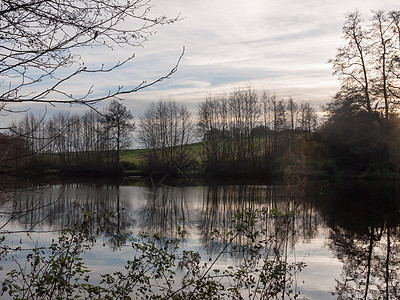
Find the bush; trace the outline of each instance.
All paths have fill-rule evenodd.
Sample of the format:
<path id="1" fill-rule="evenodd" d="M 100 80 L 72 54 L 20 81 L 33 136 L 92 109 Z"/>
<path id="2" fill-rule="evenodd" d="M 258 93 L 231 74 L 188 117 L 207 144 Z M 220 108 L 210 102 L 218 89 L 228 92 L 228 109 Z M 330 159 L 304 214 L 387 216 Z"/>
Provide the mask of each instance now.
<path id="1" fill-rule="evenodd" d="M 84 221 L 80 227 L 76 226 L 63 232 L 57 241 L 52 243 L 48 249 L 37 247 L 27 255 L 25 264 L 18 263 L 19 268 L 9 272 L 2 285 L 2 295 L 8 294 L 14 299 L 63 299 L 67 298 L 90 299 L 131 299 L 132 297 L 150 299 L 241 299 L 248 297 L 255 299 L 271 299 L 286 296 L 296 299 L 297 293 L 292 286 L 295 274 L 306 266 L 303 262 L 289 263 L 283 251 L 265 230 L 263 225 L 267 218 L 273 218 L 280 222 L 279 230 L 291 236 L 290 225 L 297 212 L 283 212 L 263 210 L 245 211 L 234 218 L 231 231 L 224 234 L 214 231 L 214 237 L 224 243 L 224 247 L 212 261 L 203 262 L 198 252 L 183 250 L 181 245 L 186 233 L 182 228 L 178 228 L 178 238 L 169 238 L 143 233 L 129 239 L 125 236 L 117 241 L 130 241 L 133 252 L 133 259 L 127 262 L 124 268 L 111 274 L 103 274 L 101 282 L 96 285 L 90 282 L 91 271 L 86 267 L 81 255 L 91 248 L 95 240 L 88 229 L 93 217 L 84 212 Z M 241 253 L 240 263 L 221 270 L 215 267 L 217 261 L 226 253 Z M 180 289 L 175 283 L 180 280 Z"/>

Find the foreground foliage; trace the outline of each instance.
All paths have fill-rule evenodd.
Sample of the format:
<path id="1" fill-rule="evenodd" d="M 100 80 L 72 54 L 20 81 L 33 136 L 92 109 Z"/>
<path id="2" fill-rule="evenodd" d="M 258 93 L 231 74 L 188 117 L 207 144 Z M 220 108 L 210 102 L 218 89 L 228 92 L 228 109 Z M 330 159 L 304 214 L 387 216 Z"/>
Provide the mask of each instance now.
<path id="1" fill-rule="evenodd" d="M 89 225 L 95 218 L 87 213 L 83 213 L 85 221 L 81 225 L 63 231 L 57 241 L 53 241 L 49 248 L 36 247 L 26 257 L 25 264 L 15 261 L 18 267 L 8 273 L 2 285 L 2 296 L 8 295 L 15 299 L 129 299 L 133 297 L 139 299 L 228 299 L 270 299 L 280 297 L 296 298 L 298 292 L 295 285 L 295 274 L 305 267 L 304 262 L 290 262 L 281 246 L 283 242 L 277 240 L 277 235 L 283 240 L 293 234 L 289 228 L 297 212 L 281 212 L 273 210 L 262 209 L 254 211 L 246 211 L 234 217 L 231 230 L 224 234 L 214 231 L 214 237 L 216 241 L 223 243 L 223 248 L 213 260 L 203 261 L 198 252 L 183 250 L 183 244 L 186 233 L 184 229 L 178 228 L 178 237 L 170 238 L 142 233 L 135 237 L 120 236 L 118 242 L 130 241 L 133 253 L 132 257 L 122 269 L 110 274 L 103 274 L 100 281 L 96 283 L 90 278 L 91 272 L 85 265 L 82 255 L 90 250 L 96 241 L 95 237 L 88 231 Z M 235 255 L 240 258 L 236 264 L 223 269 L 216 268 L 217 261 L 225 254 Z M 269 218 L 275 218 L 280 224 L 281 233 L 269 234 L 266 230 L 265 222 Z"/>

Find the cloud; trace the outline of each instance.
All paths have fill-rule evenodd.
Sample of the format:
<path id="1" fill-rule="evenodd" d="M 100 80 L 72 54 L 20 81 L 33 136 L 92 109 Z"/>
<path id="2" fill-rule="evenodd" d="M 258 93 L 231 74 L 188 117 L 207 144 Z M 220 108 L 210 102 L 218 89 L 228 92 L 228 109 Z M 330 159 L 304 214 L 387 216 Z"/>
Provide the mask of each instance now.
<path id="1" fill-rule="evenodd" d="M 183 47 L 187 49 L 178 70 L 171 78 L 144 91 L 126 96 L 124 103 L 134 111 L 136 116 L 152 101 L 170 97 L 186 103 L 195 109 L 198 103 L 211 93 L 225 93 L 242 86 L 250 85 L 255 88 L 269 90 L 282 97 L 292 96 L 302 101 L 311 101 L 314 106 L 318 106 L 329 101 L 338 88 L 338 80 L 332 76 L 331 66 L 326 62 L 335 55 L 337 49 L 343 42 L 341 38 L 345 13 L 358 9 L 368 19 L 372 10 L 383 10 L 387 11 L 398 8 L 398 0 L 302 0 L 254 0 L 250 1 L 228 0 L 198 0 L 194 1 L 180 0 L 159 0 L 154 2 L 153 14 L 174 17 L 180 14 L 183 19 L 175 24 L 159 27 L 156 33 L 143 46 L 135 48 L 136 56 L 132 62 L 115 72 L 96 77 L 87 77 L 69 82 L 68 89 L 76 93 L 83 92 L 93 83 L 97 92 L 103 92 L 114 89 L 120 85 L 132 87 L 144 80 L 151 81 L 169 72 L 175 65 Z M 132 54 L 132 49 L 125 47 L 112 50 L 97 48 L 86 49 L 82 54 L 89 66 L 100 66 L 102 62 L 108 65 Z"/>

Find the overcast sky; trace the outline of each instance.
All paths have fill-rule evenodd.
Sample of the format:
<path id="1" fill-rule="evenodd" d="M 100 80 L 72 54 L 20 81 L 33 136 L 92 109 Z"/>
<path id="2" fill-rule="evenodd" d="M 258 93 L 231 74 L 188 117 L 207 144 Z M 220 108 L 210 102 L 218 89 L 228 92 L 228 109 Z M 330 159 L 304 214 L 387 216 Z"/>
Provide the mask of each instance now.
<path id="1" fill-rule="evenodd" d="M 187 104 L 195 111 L 197 104 L 210 94 L 228 93 L 235 89 L 249 86 L 258 90 L 268 90 L 283 98 L 291 96 L 298 101 L 308 101 L 317 108 L 329 101 L 338 89 L 338 81 L 332 74 L 332 70 L 327 61 L 335 56 L 336 48 L 343 44 L 341 37 L 345 13 L 358 9 L 367 20 L 371 16 L 371 10 L 400 10 L 399 0 L 246 0 L 155 0 L 152 14 L 165 14 L 170 17 L 180 14 L 182 20 L 174 24 L 158 28 L 156 35 L 150 37 L 143 48 L 137 48 L 135 61 L 110 77 L 99 79 L 96 83 L 98 88 L 105 90 L 122 84 L 126 86 L 133 85 L 142 80 L 151 80 L 167 73 L 175 64 L 184 46 L 186 50 L 178 70 L 170 79 L 149 89 L 125 97 L 124 103 L 138 119 L 148 103 L 162 99 L 173 99 Z M 87 52 L 93 61 L 108 61 L 111 57 L 103 55 L 94 48 Z M 76 90 L 82 89 L 86 84 L 83 80 L 71 82 Z M 83 107 L 76 107 L 72 110 L 79 110 Z M 53 111 L 64 107 L 56 107 Z"/>

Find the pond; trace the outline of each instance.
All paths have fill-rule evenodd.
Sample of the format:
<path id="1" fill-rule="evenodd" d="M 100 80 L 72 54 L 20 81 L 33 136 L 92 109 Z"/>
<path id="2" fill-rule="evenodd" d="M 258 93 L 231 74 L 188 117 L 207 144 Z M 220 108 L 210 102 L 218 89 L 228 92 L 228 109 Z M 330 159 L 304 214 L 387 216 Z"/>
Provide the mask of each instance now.
<path id="1" fill-rule="evenodd" d="M 167 237 L 175 237 L 181 227 L 188 232 L 182 247 L 200 253 L 202 259 L 212 261 L 222 250 L 225 244 L 213 236 L 214 231 L 226 234 L 231 228 L 232 221 L 238 213 L 263 209 L 282 212 L 295 211 L 290 227 L 290 234 L 283 236 L 276 234 L 274 241 L 292 262 L 305 262 L 307 266 L 299 273 L 295 275 L 294 288 L 300 295 L 300 299 L 392 299 L 400 294 L 400 204 L 399 191 L 396 184 L 381 182 L 307 182 L 303 185 L 267 184 L 237 184 L 227 183 L 171 185 L 153 183 L 149 186 L 138 183 L 127 185 L 104 183 L 67 183 L 36 187 L 29 189 L 15 188 L 3 189 L 0 226 L 5 238 L 3 245 L 21 249 L 2 258 L 0 280 L 4 280 L 6 273 L 16 267 L 15 261 L 23 261 L 34 245 L 48 245 L 58 237 L 60 230 L 72 225 L 82 223 L 82 212 L 103 216 L 102 223 L 96 224 L 93 229 L 97 236 L 95 245 L 84 256 L 85 265 L 92 270 L 92 280 L 100 280 L 100 274 L 111 273 L 123 267 L 132 255 L 125 239 L 121 238 L 127 235 L 136 235 L 140 232 L 157 233 Z M 235 263 L 240 257 L 233 255 L 221 255 L 216 265 L 223 268 Z M 266 224 L 271 233 L 276 233 L 282 224 L 272 217 Z"/>

